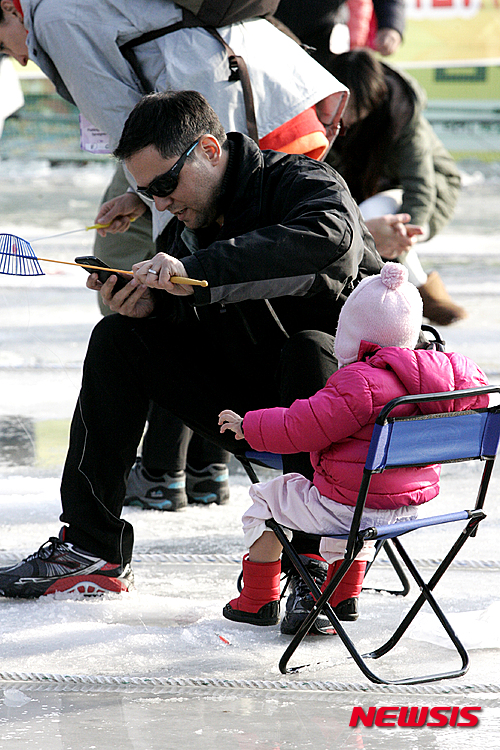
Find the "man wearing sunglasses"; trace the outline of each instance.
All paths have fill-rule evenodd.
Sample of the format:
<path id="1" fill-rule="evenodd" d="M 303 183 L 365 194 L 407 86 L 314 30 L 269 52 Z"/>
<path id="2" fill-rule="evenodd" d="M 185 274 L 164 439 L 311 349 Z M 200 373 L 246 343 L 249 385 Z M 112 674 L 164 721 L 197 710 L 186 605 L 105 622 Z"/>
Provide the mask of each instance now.
<path id="1" fill-rule="evenodd" d="M 166 171 L 156 176 L 144 187 L 137 184 L 136 191 L 139 195 L 143 195 L 154 201 L 157 208 L 161 211 L 168 210 L 188 227 L 193 230 L 209 226 L 217 220 L 218 204 L 218 191 L 210 192 L 211 183 L 197 184 L 197 180 L 192 180 L 189 186 L 189 195 L 186 206 L 182 201 L 183 192 L 177 190 L 185 162 L 198 146 L 200 151 L 210 159 L 217 159 L 219 142 L 215 136 L 208 133 L 196 139 Z M 155 150 L 151 149 L 150 159 L 156 164 L 166 166 L 169 161 L 161 158 L 157 161 Z M 142 155 L 137 160 L 131 156 L 130 164 L 138 162 L 138 174 L 142 174 L 142 166 L 143 160 Z M 225 161 L 225 155 L 221 150 L 220 154 L 221 162 Z M 149 274 L 157 272 L 151 267 L 147 269 Z M 175 191 L 176 195 L 172 196 Z"/>
<path id="2" fill-rule="evenodd" d="M 200 139 L 196 139 L 181 155 L 175 162 L 173 166 L 164 173 L 155 177 L 147 187 L 136 186 L 136 192 L 144 196 L 149 199 L 154 201 L 155 197 L 165 198 L 169 196 L 174 191 L 178 184 L 180 172 L 186 160 L 194 150 L 198 144 Z"/>
<path id="3" fill-rule="evenodd" d="M 196 91 L 148 95 L 131 111 L 115 154 L 132 173 L 139 193 L 150 195 L 159 211 L 171 211 L 175 216 L 159 239 L 161 251 L 152 259 L 134 265 L 134 278 L 113 296 L 116 275 L 101 284 L 94 273 L 86 282 L 117 315 L 106 316 L 96 325 L 90 341 L 61 486 L 63 531 L 26 560 L 0 572 L 0 595 L 26 597 L 93 587 L 93 592 L 127 590 L 132 584 L 133 527 L 121 517 L 127 475 L 135 458 L 150 400 L 167 409 L 198 433 L 236 455 L 249 449 L 245 442 L 218 430 L 218 413 L 229 402 L 242 414 L 263 404 L 288 406 L 295 398 L 306 398 L 320 388 L 337 367 L 333 354 L 333 337 L 342 303 L 363 277 L 379 272 L 383 264 L 344 181 L 329 166 L 303 156 L 261 150 L 251 139 L 240 133 L 226 133 L 208 102 Z M 308 453 L 283 456 L 284 470 L 312 475 Z M 207 287 L 171 282 L 172 275 L 208 281 Z M 140 210 L 141 200 L 135 192 L 128 195 L 128 216 Z"/>

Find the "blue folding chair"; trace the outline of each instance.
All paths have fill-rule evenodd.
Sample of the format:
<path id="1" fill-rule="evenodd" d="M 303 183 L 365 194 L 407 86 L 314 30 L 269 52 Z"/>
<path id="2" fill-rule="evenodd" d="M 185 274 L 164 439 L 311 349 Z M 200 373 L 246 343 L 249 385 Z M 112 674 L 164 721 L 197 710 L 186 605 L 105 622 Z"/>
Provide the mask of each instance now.
<path id="1" fill-rule="evenodd" d="M 339 637 L 362 672 L 372 682 L 383 684 L 419 684 L 464 675 L 469 666 L 469 656 L 434 597 L 432 592 L 468 538 L 475 535 L 480 521 L 486 517 L 483 507 L 499 443 L 500 429 L 500 405 L 483 409 L 401 418 L 390 417 L 391 412 L 401 404 L 441 401 L 486 393 L 500 393 L 500 385 L 458 391 L 401 397 L 393 400 L 384 407 L 376 421 L 364 470 L 350 533 L 331 537 L 347 541 L 344 561 L 324 591 L 320 591 L 289 542 L 282 527 L 273 518 L 266 522 L 279 539 L 295 568 L 308 586 L 315 600 L 315 605 L 286 649 L 279 663 L 280 671 L 284 674 L 296 671 L 302 667 L 287 668 L 288 662 L 313 625 L 321 611 L 326 614 Z M 390 542 L 421 591 L 417 599 L 389 639 L 379 647 L 362 656 L 348 635 L 328 601 L 366 541 Z M 479 459 L 485 462 L 474 507 L 470 510 L 466 510 L 389 525 L 359 530 L 372 475 L 394 468 L 460 462 Z M 460 668 L 441 673 L 395 679 L 386 679 L 377 675 L 368 667 L 366 660 L 381 658 L 393 649 L 407 630 L 426 601 L 430 605 L 461 658 Z M 401 542 L 400 537 L 418 529 L 459 522 L 463 527 L 458 537 L 426 584 Z"/>

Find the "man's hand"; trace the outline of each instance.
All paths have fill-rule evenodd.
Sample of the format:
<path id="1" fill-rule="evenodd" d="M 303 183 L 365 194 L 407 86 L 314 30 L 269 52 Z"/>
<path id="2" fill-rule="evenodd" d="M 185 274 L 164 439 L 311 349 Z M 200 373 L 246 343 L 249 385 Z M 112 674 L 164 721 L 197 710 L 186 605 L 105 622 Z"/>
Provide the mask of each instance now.
<path id="1" fill-rule="evenodd" d="M 390 28 L 382 28 L 378 30 L 375 38 L 374 45 L 375 49 L 383 56 L 388 56 L 395 53 L 399 47 L 402 41 L 402 38 L 400 34 L 397 30 Z"/>
<path id="2" fill-rule="evenodd" d="M 183 296 L 192 295 L 194 292 L 192 285 L 179 284 L 175 284 L 170 281 L 171 276 L 187 277 L 185 268 L 182 262 L 176 258 L 163 253 L 158 253 L 153 259 L 137 263 L 133 265 L 134 278 L 141 284 L 147 287 L 158 289 L 162 289 L 176 296 Z"/>
<path id="3" fill-rule="evenodd" d="M 245 438 L 242 429 L 243 418 L 232 410 L 223 410 L 219 415 L 218 423 L 220 426 L 220 432 L 223 433 L 228 430 L 234 431 L 236 440 L 241 440 Z"/>
<path id="4" fill-rule="evenodd" d="M 411 218 L 409 214 L 389 214 L 364 221 L 366 225 L 373 237 L 378 251 L 382 258 L 392 260 L 406 253 L 417 240 L 417 237 L 424 234 L 423 228 L 419 226 L 408 224 Z"/>
<path id="5" fill-rule="evenodd" d="M 139 197 L 136 193 L 131 192 L 127 192 L 108 201 L 102 205 L 96 218 L 94 223 L 110 224 L 109 227 L 96 230 L 103 238 L 107 232 L 113 233 L 121 233 L 127 231 L 132 220 L 141 216 L 146 210 L 147 206 Z"/>
<path id="6" fill-rule="evenodd" d="M 86 286 L 91 289 L 99 291 L 104 302 L 112 311 L 133 318 L 145 318 L 152 314 L 154 307 L 154 301 L 151 291 L 141 284 L 134 278 L 122 289 L 113 295 L 113 289 L 117 280 L 117 275 L 111 275 L 104 284 L 98 280 L 97 273 L 92 273 L 87 280 Z"/>

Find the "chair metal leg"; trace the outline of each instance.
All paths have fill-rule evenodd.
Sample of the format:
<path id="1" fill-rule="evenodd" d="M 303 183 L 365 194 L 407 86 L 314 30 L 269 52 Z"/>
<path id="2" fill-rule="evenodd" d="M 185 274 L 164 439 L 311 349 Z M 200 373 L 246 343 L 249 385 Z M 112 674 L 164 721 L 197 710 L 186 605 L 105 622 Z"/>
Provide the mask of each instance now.
<path id="1" fill-rule="evenodd" d="M 367 678 L 376 683 L 386 683 L 369 669 L 342 625 L 328 601 L 336 587 L 351 565 L 351 561 L 345 561 L 323 593 L 316 602 L 313 608 L 296 633 L 280 659 L 279 668 L 282 674 L 293 673 L 308 665 L 304 665 L 288 668 L 288 663 L 291 657 L 310 630 L 321 611 L 328 617 L 336 632 L 343 642 L 354 661 Z M 356 551 L 357 555 L 362 545 Z"/>
<path id="2" fill-rule="evenodd" d="M 384 550 L 391 564 L 403 587 L 401 590 L 396 590 L 383 588 L 369 587 L 363 587 L 363 591 L 368 591 L 378 593 L 388 593 L 395 596 L 407 596 L 410 591 L 410 583 L 398 559 L 391 546 L 391 540 L 380 540 L 375 545 L 376 549 L 374 558 L 367 566 L 365 573 L 365 578 L 373 563 L 382 549 Z"/>
<path id="3" fill-rule="evenodd" d="M 459 652 L 464 648 L 456 636 L 444 614 L 431 593 L 469 537 L 475 532 L 479 523 L 486 516 L 482 515 L 471 518 L 453 546 L 437 568 L 427 584 L 423 580 L 399 539 L 394 540 L 397 550 L 420 589 L 421 593 L 412 606 L 394 633 L 388 641 L 377 649 L 366 656 L 370 658 L 379 658 L 387 653 L 396 645 L 426 601 L 429 603 L 442 623 L 446 631 Z"/>
<path id="4" fill-rule="evenodd" d="M 425 583 L 407 555 L 403 547 L 398 545 L 402 557 L 409 566 L 410 571 L 420 587 L 422 592 L 395 632 L 385 644 L 372 652 L 362 655 L 366 658 L 378 659 L 393 649 L 421 609 L 424 603 L 428 602 L 456 649 L 462 661 L 461 668 L 448 672 L 431 675 L 418 679 L 419 682 L 427 682 L 450 678 L 459 677 L 466 673 L 469 667 L 469 657 L 465 648 L 456 635 L 452 627 L 431 592 L 449 565 L 440 565 L 429 583 Z M 403 684 L 412 684 L 414 680 L 410 681 L 404 679 Z"/>
<path id="5" fill-rule="evenodd" d="M 458 677 L 466 673 L 469 667 L 469 657 L 465 648 L 457 636 L 448 620 L 431 593 L 465 542 L 475 531 L 480 521 L 486 516 L 482 512 L 474 511 L 474 515 L 468 522 L 466 526 L 427 584 L 423 580 L 398 538 L 394 540 L 395 546 L 409 572 L 421 590 L 421 593 L 393 635 L 385 644 L 371 652 L 361 655 L 341 624 L 328 602 L 333 592 L 352 562 L 347 559 L 316 602 L 313 608 L 286 649 L 279 663 L 280 671 L 284 674 L 298 671 L 301 667 L 288 667 L 289 660 L 311 628 L 321 611 L 326 614 L 349 653 L 361 671 L 370 681 L 380 684 L 408 685 L 419 684 Z M 461 659 L 461 668 L 442 673 L 392 680 L 378 676 L 366 664 L 365 659 L 377 659 L 389 652 L 399 641 L 427 600 L 448 635 Z M 354 558 L 363 544 L 352 553 Z M 285 536 L 285 546 L 289 546 Z M 295 556 L 291 553 L 292 562 Z"/>
<path id="6" fill-rule="evenodd" d="M 244 456 L 236 455 L 235 457 L 239 460 L 246 472 L 252 484 L 258 483 L 259 479 L 251 462 Z"/>

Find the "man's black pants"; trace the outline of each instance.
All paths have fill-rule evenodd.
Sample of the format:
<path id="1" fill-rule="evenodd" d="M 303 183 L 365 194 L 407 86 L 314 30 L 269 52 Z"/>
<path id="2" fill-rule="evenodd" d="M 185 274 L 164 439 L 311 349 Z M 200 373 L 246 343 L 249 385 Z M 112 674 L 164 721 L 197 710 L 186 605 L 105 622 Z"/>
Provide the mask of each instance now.
<path id="1" fill-rule="evenodd" d="M 305 331 L 291 336 L 281 347 L 254 346 L 239 339 L 228 340 L 199 323 L 173 325 L 157 317 L 137 320 L 113 314 L 101 320 L 93 330 L 84 365 L 82 386 L 71 427 L 70 442 L 61 485 L 62 521 L 69 525 L 65 539 L 111 563 L 125 563 L 131 560 L 134 528 L 120 517 L 128 474 L 135 459 L 151 400 L 168 409 L 195 431 L 236 455 L 248 449 L 246 441 L 236 441 L 232 432 L 219 433 L 218 413 L 227 407 L 243 415 L 250 410 L 279 405 L 287 406 L 297 398 L 307 397 L 321 388 L 337 366 L 333 353 L 333 336 L 316 331 Z M 284 471 L 296 471 L 310 476 L 312 472 L 308 453 L 284 457 Z"/>

